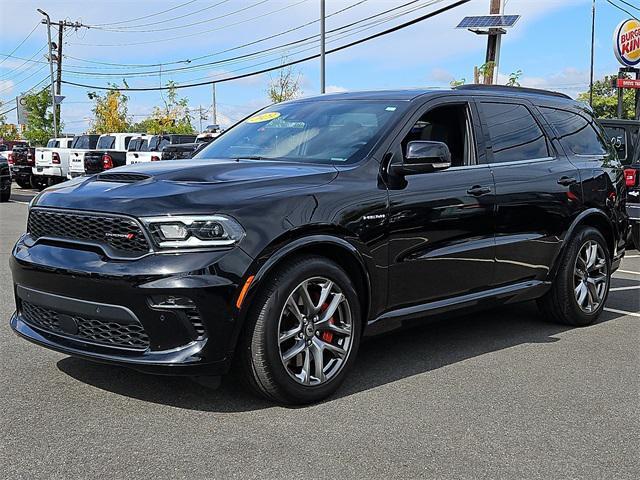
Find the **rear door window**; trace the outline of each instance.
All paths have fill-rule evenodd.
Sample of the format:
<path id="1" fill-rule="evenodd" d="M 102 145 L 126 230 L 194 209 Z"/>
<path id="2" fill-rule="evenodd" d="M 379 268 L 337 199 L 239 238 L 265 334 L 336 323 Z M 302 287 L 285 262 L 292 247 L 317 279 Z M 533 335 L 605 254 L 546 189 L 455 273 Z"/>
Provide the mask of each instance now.
<path id="1" fill-rule="evenodd" d="M 491 141 L 493 156 L 493 162 L 500 163 L 531 160 L 550 157 L 547 140 L 544 133 L 527 107 L 520 104 L 494 103 L 481 103 L 481 108 Z"/>
<path id="2" fill-rule="evenodd" d="M 113 149 L 113 148 L 115 144 L 115 137 L 113 136 L 108 135 L 104 135 L 99 138 L 97 143 L 96 148 L 101 150 L 104 149 Z"/>
<path id="3" fill-rule="evenodd" d="M 49 148 L 56 148 L 59 146 L 59 142 L 58 141 L 54 139 L 50 139 L 47 144 L 46 147 Z"/>
<path id="4" fill-rule="evenodd" d="M 609 148 L 602 135 L 599 134 L 598 129 L 592 120 L 589 120 L 578 113 L 546 107 L 541 107 L 541 111 L 550 124 L 554 127 L 558 134 L 560 142 L 567 151 L 576 155 L 593 156 L 601 156 L 609 153 Z"/>

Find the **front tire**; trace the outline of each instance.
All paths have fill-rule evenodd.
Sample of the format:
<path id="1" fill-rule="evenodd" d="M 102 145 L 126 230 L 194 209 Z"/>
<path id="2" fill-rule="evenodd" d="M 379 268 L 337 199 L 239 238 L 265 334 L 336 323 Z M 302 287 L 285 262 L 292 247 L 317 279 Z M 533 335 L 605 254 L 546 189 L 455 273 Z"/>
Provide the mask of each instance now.
<path id="1" fill-rule="evenodd" d="M 548 318 L 556 322 L 573 326 L 585 326 L 594 323 L 601 314 L 609 292 L 611 269 L 611 260 L 606 241 L 599 231 L 591 227 L 586 227 L 581 229 L 569 240 L 556 277 L 550 290 L 545 296 L 538 300 L 538 304 L 543 314 Z"/>
<path id="2" fill-rule="evenodd" d="M 281 404 L 306 404 L 320 401 L 336 391 L 352 367 L 358 350 L 361 330 L 361 312 L 357 294 L 351 280 L 340 267 L 328 259 L 316 256 L 305 256 L 286 262 L 270 277 L 263 290 L 257 294 L 247 320 L 247 324 L 240 342 L 238 357 L 241 374 L 254 391 Z"/>

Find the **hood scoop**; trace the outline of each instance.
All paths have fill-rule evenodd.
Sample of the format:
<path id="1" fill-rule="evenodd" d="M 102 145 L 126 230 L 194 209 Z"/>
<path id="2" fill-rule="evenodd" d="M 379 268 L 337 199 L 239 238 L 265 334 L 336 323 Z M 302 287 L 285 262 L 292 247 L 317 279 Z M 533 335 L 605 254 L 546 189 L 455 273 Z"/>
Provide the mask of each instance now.
<path id="1" fill-rule="evenodd" d="M 118 173 L 114 172 L 112 173 L 102 173 L 96 176 L 96 180 L 105 182 L 126 183 L 134 183 L 146 180 L 152 177 L 144 174 L 132 173 Z"/>

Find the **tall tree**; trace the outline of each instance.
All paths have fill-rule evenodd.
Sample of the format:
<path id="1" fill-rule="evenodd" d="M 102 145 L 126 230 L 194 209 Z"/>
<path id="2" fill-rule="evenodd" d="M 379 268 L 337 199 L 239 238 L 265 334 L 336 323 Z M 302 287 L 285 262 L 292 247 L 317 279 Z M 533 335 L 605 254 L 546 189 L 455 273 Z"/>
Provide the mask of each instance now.
<path id="1" fill-rule="evenodd" d="M 169 81 L 166 95 L 163 99 L 164 106 L 155 106 L 151 115 L 146 119 L 131 126 L 130 131 L 153 134 L 175 133 L 178 134 L 192 134 L 196 132 L 191 123 L 192 119 L 188 104 L 188 99 L 185 97 L 179 98 L 173 81 Z"/>
<path id="2" fill-rule="evenodd" d="M 294 70 L 292 66 L 284 67 L 279 70 L 277 76 L 271 78 L 267 93 L 270 99 L 274 103 L 278 103 L 293 99 L 302 95 L 301 82 L 302 77 L 300 72 Z"/>
<path id="3" fill-rule="evenodd" d="M 605 76 L 604 79 L 595 81 L 593 88 L 593 108 L 595 115 L 599 118 L 617 118 L 617 109 L 618 101 L 617 88 L 613 87 L 613 83 L 617 78 L 617 76 Z M 635 110 L 635 97 L 634 90 L 630 89 L 625 89 L 623 99 L 623 111 L 626 118 L 634 118 Z M 588 103 L 590 98 L 590 91 L 579 94 L 578 100 Z"/>
<path id="4" fill-rule="evenodd" d="M 93 101 L 94 105 L 92 109 L 95 117 L 91 129 L 92 133 L 101 134 L 115 132 L 125 132 L 129 129 L 128 104 L 129 97 L 123 94 L 117 87 L 117 85 L 111 85 L 116 89 L 108 91 L 102 95 L 95 92 L 88 92 L 89 99 Z"/>
<path id="5" fill-rule="evenodd" d="M 43 89 L 42 91 L 24 96 L 27 119 L 27 125 L 24 134 L 24 138 L 28 140 L 33 146 L 41 146 L 46 144 L 48 140 L 54 136 L 53 119 L 53 115 L 49 108 L 51 101 L 49 89 Z M 59 125 L 59 130 L 63 131 L 63 125 Z"/>

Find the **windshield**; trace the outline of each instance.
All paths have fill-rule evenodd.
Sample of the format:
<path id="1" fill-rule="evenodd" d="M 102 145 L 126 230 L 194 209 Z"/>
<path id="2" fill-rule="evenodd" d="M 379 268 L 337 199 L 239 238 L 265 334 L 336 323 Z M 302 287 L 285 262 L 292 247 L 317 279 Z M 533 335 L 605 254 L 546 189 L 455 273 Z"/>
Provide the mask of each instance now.
<path id="1" fill-rule="evenodd" d="M 313 101 L 270 106 L 238 124 L 213 141 L 197 154 L 196 158 L 272 160 L 289 160 L 302 162 L 332 164 L 345 164 L 359 161 L 370 151 L 383 129 L 392 119 L 397 117 L 406 106 L 401 102 L 394 101 Z"/>

